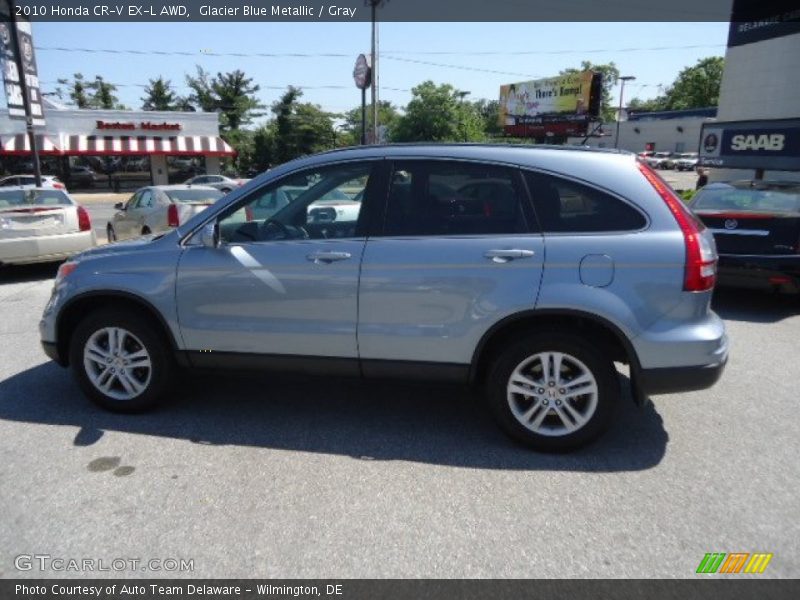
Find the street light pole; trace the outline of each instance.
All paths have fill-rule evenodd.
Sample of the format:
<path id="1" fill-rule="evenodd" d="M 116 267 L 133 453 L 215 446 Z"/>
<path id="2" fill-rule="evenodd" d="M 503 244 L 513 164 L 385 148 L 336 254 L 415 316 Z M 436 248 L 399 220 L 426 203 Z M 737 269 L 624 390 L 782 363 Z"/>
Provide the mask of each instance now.
<path id="1" fill-rule="evenodd" d="M 621 82 L 621 86 L 619 102 L 619 107 L 617 117 L 615 140 L 615 148 L 618 148 L 619 144 L 619 140 L 620 124 L 622 112 L 624 91 L 625 82 L 628 81 L 634 80 L 637 78 L 634 76 L 622 76 L 618 78 Z"/>

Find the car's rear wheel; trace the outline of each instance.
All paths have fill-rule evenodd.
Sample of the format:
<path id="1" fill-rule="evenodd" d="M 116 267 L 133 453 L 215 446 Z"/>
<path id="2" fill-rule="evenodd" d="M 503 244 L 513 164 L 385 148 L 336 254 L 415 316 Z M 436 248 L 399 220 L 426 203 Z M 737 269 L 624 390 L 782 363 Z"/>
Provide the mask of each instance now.
<path id="1" fill-rule="evenodd" d="M 174 362 L 168 346 L 158 334 L 151 320 L 144 315 L 112 309 L 108 309 L 89 315 L 77 327 L 70 342 L 70 362 L 81 388 L 90 399 L 107 409 L 120 412 L 135 412 L 145 410 L 157 404 L 167 389 L 169 378 L 174 370 Z"/>
<path id="2" fill-rule="evenodd" d="M 531 336 L 508 345 L 497 357 L 490 371 L 487 383 L 490 406 L 499 424 L 514 439 L 534 449 L 545 451 L 570 451 L 589 443 L 601 435 L 609 426 L 619 394 L 619 379 L 613 363 L 594 346 L 578 336 L 548 332 Z"/>
<path id="3" fill-rule="evenodd" d="M 114 227 L 109 224 L 107 227 L 107 239 L 108 243 L 112 243 L 117 241 L 117 237 L 113 228 Z"/>

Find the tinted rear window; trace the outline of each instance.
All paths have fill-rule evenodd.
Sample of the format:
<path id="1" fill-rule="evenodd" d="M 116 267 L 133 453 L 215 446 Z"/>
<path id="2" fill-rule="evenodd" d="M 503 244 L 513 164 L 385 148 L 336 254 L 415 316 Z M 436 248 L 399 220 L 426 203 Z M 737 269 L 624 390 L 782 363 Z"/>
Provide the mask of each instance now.
<path id="1" fill-rule="evenodd" d="M 0 209 L 16 206 L 48 206 L 71 205 L 72 203 L 64 192 L 57 190 L 10 190 L 8 191 L 0 191 Z"/>
<path id="2" fill-rule="evenodd" d="M 640 212 L 624 202 L 599 190 L 571 181 L 543 174 L 528 172 L 525 176 L 539 221 L 544 232 L 565 232 L 576 233 L 634 231 L 641 229 L 646 225 L 646 219 Z"/>
<path id="3" fill-rule="evenodd" d="M 224 194 L 217 190 L 213 189 L 207 190 L 187 189 L 185 190 L 166 190 L 165 193 L 171 200 L 178 202 L 213 202 L 222 197 Z"/>
<path id="4" fill-rule="evenodd" d="M 716 186 L 704 188 L 697 193 L 692 208 L 699 210 L 725 210 L 748 211 L 777 212 L 800 212 L 800 186 L 775 189 L 743 189 L 732 186 Z"/>

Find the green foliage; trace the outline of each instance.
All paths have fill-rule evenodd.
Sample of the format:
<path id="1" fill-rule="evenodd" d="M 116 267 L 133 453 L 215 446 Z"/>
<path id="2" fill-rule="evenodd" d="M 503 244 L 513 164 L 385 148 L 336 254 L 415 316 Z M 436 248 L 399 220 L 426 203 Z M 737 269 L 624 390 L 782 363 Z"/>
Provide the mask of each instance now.
<path id="1" fill-rule="evenodd" d="M 335 135 L 331 115 L 323 111 L 318 105 L 298 102 L 303 91 L 290 85 L 280 99 L 273 104 L 271 109 L 274 115 L 274 143 L 271 150 L 270 162 L 281 163 L 305 155 L 333 148 Z M 266 160 L 261 157 L 255 160 Z"/>
<path id="2" fill-rule="evenodd" d="M 344 122 L 341 127 L 342 131 L 342 135 L 337 139 L 337 146 L 359 145 L 361 138 L 361 107 L 358 106 L 346 112 L 343 116 Z M 388 139 L 391 139 L 393 127 L 399 115 L 398 111 L 390 101 L 379 101 L 378 106 L 378 113 L 379 125 L 386 128 L 386 135 Z M 367 124 L 367 130 L 371 131 L 372 107 L 372 103 L 366 104 Z"/>
<path id="3" fill-rule="evenodd" d="M 253 119 L 263 115 L 258 110 L 264 108 L 255 96 L 261 86 L 253 83 L 253 79 L 246 77 L 243 71 L 237 70 L 226 73 L 218 73 L 212 78 L 209 73 L 198 66 L 196 76 L 187 76 L 186 80 L 187 84 L 193 91 L 188 100 L 203 111 L 210 112 L 220 111 L 220 128 L 224 131 L 237 130 L 244 125 L 251 123 Z"/>
<path id="4" fill-rule="evenodd" d="M 149 84 L 144 91 L 145 95 L 142 99 L 142 109 L 156 111 L 172 111 L 181 110 L 187 103 L 186 99 L 178 97 L 172 88 L 170 81 L 160 76 L 156 79 L 150 79 Z"/>
<path id="5" fill-rule="evenodd" d="M 405 114 L 397 119 L 392 132 L 392 141 L 401 142 L 427 141 L 432 142 L 455 141 L 477 141 L 485 138 L 481 116 L 473 104 L 463 100 L 463 95 L 450 84 L 437 85 L 430 81 L 425 81 L 412 89 L 412 99 L 407 106 Z"/>
<path id="6" fill-rule="evenodd" d="M 59 85 L 54 93 L 62 100 L 66 93 L 72 103 L 79 109 L 127 109 L 124 105 L 120 104 L 115 94 L 117 87 L 110 83 L 106 82 L 102 76 L 96 75 L 94 81 L 87 82 L 81 73 L 75 73 L 72 79 L 62 78 L 57 80 Z M 66 86 L 66 92 L 61 86 Z"/>
<path id="7" fill-rule="evenodd" d="M 651 111 L 658 110 L 680 110 L 718 106 L 720 88 L 724 66 L 724 59 L 720 57 L 708 57 L 700 60 L 693 66 L 684 68 L 678 75 L 674 82 L 660 95 L 655 98 L 644 101 L 634 98 L 628 105 L 629 110 Z"/>

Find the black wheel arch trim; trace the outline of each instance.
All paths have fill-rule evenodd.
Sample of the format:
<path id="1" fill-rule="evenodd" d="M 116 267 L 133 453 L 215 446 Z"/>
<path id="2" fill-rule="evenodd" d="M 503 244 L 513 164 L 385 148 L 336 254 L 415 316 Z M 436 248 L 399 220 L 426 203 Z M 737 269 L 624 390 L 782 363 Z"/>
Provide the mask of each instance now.
<path id="1" fill-rule="evenodd" d="M 156 318 L 169 340 L 170 348 L 179 364 L 183 365 L 187 363 L 184 353 L 179 347 L 177 340 L 163 315 L 150 301 L 141 296 L 131 292 L 120 290 L 93 290 L 78 294 L 67 301 L 60 311 L 56 319 L 55 328 L 57 338 L 56 342 L 60 359 L 55 362 L 66 364 L 65 346 L 66 340 L 58 339 L 62 324 L 62 318 L 72 306 L 81 301 L 93 298 L 112 297 L 123 298 L 141 304 Z"/>
<path id="2" fill-rule="evenodd" d="M 532 309 L 509 315 L 496 323 L 486 331 L 477 345 L 472 358 L 469 377 L 472 384 L 478 375 L 478 369 L 484 349 L 488 343 L 497 332 L 516 321 L 547 316 L 554 316 L 585 319 L 605 328 L 610 331 L 621 344 L 628 358 L 631 372 L 632 386 L 637 384 L 641 370 L 641 366 L 635 349 L 628 338 L 617 325 L 605 318 L 589 312 L 571 309 Z"/>

